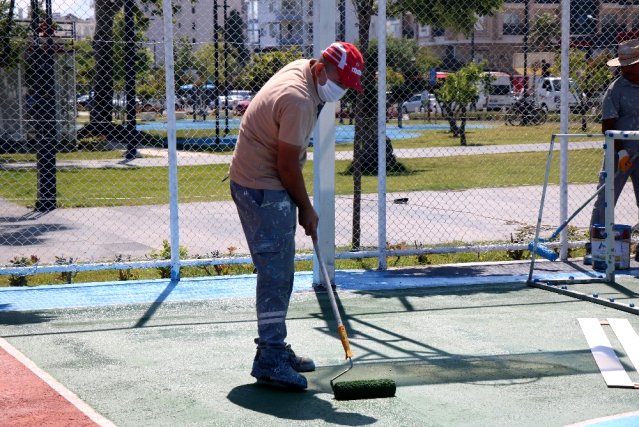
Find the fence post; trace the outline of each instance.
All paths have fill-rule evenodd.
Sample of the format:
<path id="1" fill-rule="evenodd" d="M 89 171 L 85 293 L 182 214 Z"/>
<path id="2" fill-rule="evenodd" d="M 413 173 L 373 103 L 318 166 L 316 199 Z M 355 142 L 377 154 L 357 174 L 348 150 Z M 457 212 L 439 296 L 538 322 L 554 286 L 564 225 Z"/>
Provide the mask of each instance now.
<path id="1" fill-rule="evenodd" d="M 378 7 L 378 23 L 377 27 L 378 35 L 378 131 L 378 242 L 379 254 L 378 269 L 383 270 L 387 269 L 386 248 L 386 151 L 387 147 L 386 140 L 386 0 L 380 0 Z"/>
<path id="2" fill-rule="evenodd" d="M 171 263 L 171 280 L 180 280 L 180 267 L 178 198 L 176 128 L 175 105 L 174 62 L 173 45 L 173 28 L 171 0 L 163 0 L 163 7 L 164 38 L 165 56 L 165 73 L 166 95 L 167 127 L 168 157 L 169 201 L 170 225 Z"/>
<path id="3" fill-rule="evenodd" d="M 564 84 L 561 85 L 560 126 L 560 133 L 564 135 L 568 134 L 569 122 L 569 73 L 570 69 L 569 58 L 570 36 L 570 0 L 562 0 L 561 23 L 561 80 Z M 560 214 L 559 223 L 566 221 L 568 214 L 568 136 L 562 136 L 560 142 Z M 568 256 L 568 226 L 560 233 L 560 260 L 566 260 Z"/>

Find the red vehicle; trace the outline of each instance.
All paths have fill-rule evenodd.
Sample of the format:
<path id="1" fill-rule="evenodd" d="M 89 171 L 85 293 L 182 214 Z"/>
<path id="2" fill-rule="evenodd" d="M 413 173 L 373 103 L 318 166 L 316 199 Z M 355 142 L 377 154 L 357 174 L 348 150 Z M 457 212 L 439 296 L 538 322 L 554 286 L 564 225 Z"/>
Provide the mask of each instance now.
<path id="1" fill-rule="evenodd" d="M 250 100 L 240 100 L 236 106 L 234 111 L 236 115 L 243 115 L 248 107 L 249 103 L 250 105 Z"/>

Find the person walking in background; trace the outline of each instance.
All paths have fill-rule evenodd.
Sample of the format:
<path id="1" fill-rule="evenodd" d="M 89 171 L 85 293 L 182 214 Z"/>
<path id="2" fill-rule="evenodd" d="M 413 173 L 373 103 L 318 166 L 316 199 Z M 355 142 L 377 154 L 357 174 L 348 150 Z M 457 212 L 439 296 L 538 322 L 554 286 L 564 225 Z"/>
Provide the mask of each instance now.
<path id="1" fill-rule="evenodd" d="M 258 333 L 256 353 L 251 373 L 259 383 L 295 389 L 306 389 L 307 379 L 299 373 L 315 370 L 312 359 L 297 356 L 286 343 L 287 331 L 285 321 L 293 286 L 295 245 L 296 210 L 299 224 L 312 239 L 317 240 L 318 217 L 310 201 L 302 173 L 311 134 L 321 109 L 326 102 L 337 102 L 349 88 L 362 92 L 361 77 L 364 64 L 362 55 L 354 45 L 336 41 L 323 51 L 319 59 L 302 59 L 294 61 L 277 72 L 259 91 L 249 105 L 241 121 L 237 143 L 229 170 L 231 194 L 236 206 L 257 274 L 256 303 Z"/>
<path id="2" fill-rule="evenodd" d="M 541 67 L 541 77 L 550 77 L 550 69 L 551 65 L 544 59 L 542 59 L 540 69 Z"/>
<path id="3" fill-rule="evenodd" d="M 639 130 L 639 38 L 618 44 L 618 57 L 607 62 L 608 66 L 620 68 L 620 76 L 611 83 L 604 95 L 602 105 L 602 132 L 604 133 L 609 130 L 620 130 L 635 131 Z M 614 186 L 614 201 L 615 205 L 629 177 L 633 184 L 636 202 L 639 208 L 639 168 L 634 165 L 632 160 L 639 152 L 638 142 L 630 140 L 615 140 L 615 150 L 616 156 L 615 171 Z M 593 209 L 590 224 L 591 236 L 593 225 L 605 225 L 604 190 L 598 193 Z M 591 247 L 587 246 L 587 254 L 584 260 L 585 265 L 592 263 Z M 603 166 L 599 176 L 599 186 L 604 185 Z"/>

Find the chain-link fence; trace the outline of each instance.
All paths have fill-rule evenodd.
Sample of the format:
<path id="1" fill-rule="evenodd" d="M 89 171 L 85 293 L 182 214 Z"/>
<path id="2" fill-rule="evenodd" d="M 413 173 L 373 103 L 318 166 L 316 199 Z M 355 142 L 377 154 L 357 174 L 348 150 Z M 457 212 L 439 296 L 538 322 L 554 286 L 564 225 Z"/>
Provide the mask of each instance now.
<path id="1" fill-rule="evenodd" d="M 179 232 L 180 256 L 186 265 L 248 262 L 248 251 L 225 178 L 244 111 L 264 83 L 283 65 L 319 51 L 313 29 L 327 6 L 335 17 L 335 39 L 357 43 L 366 61 L 363 96 L 350 93 L 334 106 L 335 122 L 335 220 L 334 235 L 338 258 L 400 254 L 467 253 L 504 252 L 512 259 L 524 258 L 537 217 L 549 140 L 556 133 L 600 133 L 601 99 L 617 72 L 606 65 L 621 41 L 639 36 L 639 6 L 622 2 L 537 0 L 428 2 L 401 0 L 384 2 L 386 17 L 377 18 L 377 0 L 178 0 L 172 3 L 173 17 L 164 20 L 162 3 L 148 0 L 38 1 L 0 0 L 0 275 L 166 265 L 174 235 Z M 567 139 L 562 147 L 567 173 L 563 175 L 557 159 L 546 201 L 544 222 L 551 229 L 594 192 L 602 159 L 601 137 Z M 172 131 L 177 152 L 178 221 L 171 224 L 169 185 Z M 568 237 L 571 242 L 586 241 L 590 216 L 588 208 L 574 220 Z M 636 209 L 632 194 L 622 197 L 617 210 L 618 222 L 635 223 Z M 165 30 L 173 29 L 173 67 L 166 66 Z M 311 147 L 305 173 L 309 190 L 313 188 L 313 158 L 322 147 Z M 309 257 L 311 242 L 298 230 L 299 259 Z M 379 119 L 378 99 L 386 97 L 385 123 Z M 387 58 L 377 57 L 381 42 Z M 378 38 L 380 27 L 385 29 L 386 39 Z M 559 192 L 562 176 L 567 190 Z M 167 118 L 167 107 L 176 114 Z"/>

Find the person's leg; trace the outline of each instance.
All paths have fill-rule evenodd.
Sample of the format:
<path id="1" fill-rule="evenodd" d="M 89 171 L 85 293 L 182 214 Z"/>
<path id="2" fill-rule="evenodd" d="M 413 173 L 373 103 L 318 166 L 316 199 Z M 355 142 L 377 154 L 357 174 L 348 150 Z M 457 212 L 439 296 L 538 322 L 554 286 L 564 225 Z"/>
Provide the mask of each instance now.
<path id="1" fill-rule="evenodd" d="M 596 198 L 591 217 L 590 225 L 591 229 L 594 224 L 604 224 L 605 220 L 605 208 L 604 204 L 605 200 L 605 193 L 606 189 L 604 187 L 598 194 Z M 615 163 L 614 192 L 614 204 L 616 204 L 623 189 L 628 179 L 630 173 L 621 173 L 617 174 L 617 168 Z M 602 167 L 599 176 L 598 188 L 605 184 L 605 175 Z M 637 194 L 637 188 L 635 185 L 635 194 Z M 634 177 L 633 182 L 634 184 Z"/>
<path id="2" fill-rule="evenodd" d="M 287 386 L 306 388 L 306 380 L 292 369 L 290 362 L 290 355 L 285 342 L 287 334 L 285 321 L 293 286 L 296 218 L 296 206 L 286 191 L 248 189 L 231 182 L 231 194 L 236 204 L 242 225 L 257 273 L 256 304 L 258 327 L 258 352 L 253 368 L 252 375 L 259 379 L 271 380 Z"/>
<path id="3" fill-rule="evenodd" d="M 604 225 L 605 219 L 605 188 L 603 188 L 596 197 L 592 212 L 589 231 L 592 233 L 592 229 L 595 224 Z M 615 159 L 614 198 L 614 202 L 615 206 L 628 179 L 629 173 L 621 173 L 617 174 L 617 159 Z M 584 258 L 584 264 L 589 266 L 592 262 L 592 257 L 591 253 L 592 247 L 592 241 L 586 243 L 586 254 Z M 604 167 L 602 162 L 602 168 L 599 174 L 599 181 L 597 185 L 597 189 L 604 185 L 605 181 Z M 636 195 L 639 187 L 634 185 Z"/>

